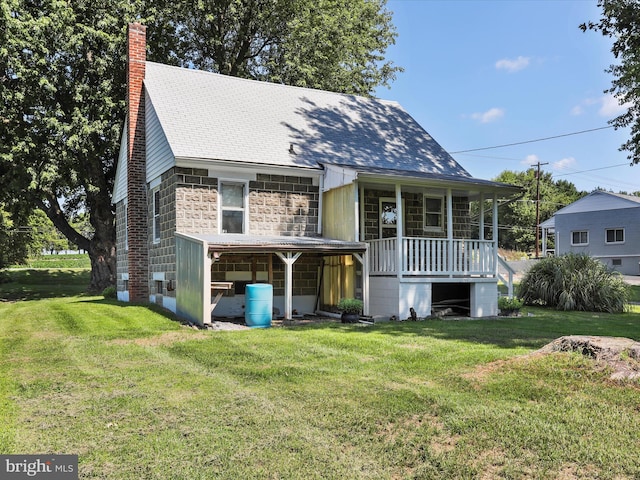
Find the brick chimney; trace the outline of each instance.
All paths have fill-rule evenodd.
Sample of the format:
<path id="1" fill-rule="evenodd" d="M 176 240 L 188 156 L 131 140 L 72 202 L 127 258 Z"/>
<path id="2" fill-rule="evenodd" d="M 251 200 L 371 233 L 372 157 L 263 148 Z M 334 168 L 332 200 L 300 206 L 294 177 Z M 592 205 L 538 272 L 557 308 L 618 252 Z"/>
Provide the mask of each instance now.
<path id="1" fill-rule="evenodd" d="M 126 98 L 128 123 L 127 136 L 127 195 L 128 199 L 127 212 L 129 288 L 129 302 L 149 302 L 148 215 L 146 183 L 145 108 L 145 103 L 143 82 L 145 75 L 146 47 L 146 27 L 138 23 L 128 25 L 127 40 L 127 63 L 126 79 L 127 85 Z"/>

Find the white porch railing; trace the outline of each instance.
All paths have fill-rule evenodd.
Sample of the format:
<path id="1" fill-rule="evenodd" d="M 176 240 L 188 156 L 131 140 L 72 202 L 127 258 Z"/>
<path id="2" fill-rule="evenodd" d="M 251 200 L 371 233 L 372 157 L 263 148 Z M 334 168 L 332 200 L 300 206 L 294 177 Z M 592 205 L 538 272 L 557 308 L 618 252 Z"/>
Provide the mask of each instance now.
<path id="1" fill-rule="evenodd" d="M 402 239 L 402 254 L 401 275 L 496 275 L 496 254 L 493 241 L 462 239 L 437 239 L 406 237 Z M 389 238 L 369 241 L 369 266 L 371 275 L 382 275 L 397 274 L 397 238 Z"/>

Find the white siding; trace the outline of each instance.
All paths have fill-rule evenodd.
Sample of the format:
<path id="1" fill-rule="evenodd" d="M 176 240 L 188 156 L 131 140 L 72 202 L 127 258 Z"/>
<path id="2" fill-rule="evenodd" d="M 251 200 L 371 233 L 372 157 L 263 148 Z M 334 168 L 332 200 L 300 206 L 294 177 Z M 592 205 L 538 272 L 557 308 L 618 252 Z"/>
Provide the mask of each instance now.
<path id="1" fill-rule="evenodd" d="M 497 282 L 491 282 L 483 283 L 479 282 L 477 283 L 472 283 L 470 290 L 470 316 L 473 318 L 477 318 L 495 316 L 498 314 L 497 299 L 498 295 Z"/>
<path id="2" fill-rule="evenodd" d="M 145 94 L 146 130 L 146 155 L 147 161 L 146 165 L 147 177 L 147 181 L 157 178 L 163 173 L 175 165 L 175 158 L 158 118 L 156 111 L 148 94 Z"/>
<path id="3" fill-rule="evenodd" d="M 432 284 L 423 282 L 400 282 L 399 310 L 399 319 L 405 319 L 410 318 L 410 309 L 414 308 L 418 317 L 423 318 L 431 315 L 432 305 Z"/>
<path id="4" fill-rule="evenodd" d="M 388 320 L 393 315 L 398 316 L 399 290 L 398 278 L 380 277 L 370 277 L 369 282 L 369 314 L 375 318 L 381 320 Z"/>
<path id="5" fill-rule="evenodd" d="M 128 127 L 128 123 L 125 119 L 124 127 L 122 133 L 119 153 L 117 162 L 116 173 L 112 202 L 114 205 L 120 201 L 126 199 L 127 195 L 127 147 L 126 132 Z"/>

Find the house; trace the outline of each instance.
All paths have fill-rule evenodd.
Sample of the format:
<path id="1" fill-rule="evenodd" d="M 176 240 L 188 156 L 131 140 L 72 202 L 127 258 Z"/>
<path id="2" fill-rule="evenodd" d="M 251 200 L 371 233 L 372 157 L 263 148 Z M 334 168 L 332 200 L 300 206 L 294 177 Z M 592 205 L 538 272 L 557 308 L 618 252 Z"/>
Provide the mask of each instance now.
<path id="1" fill-rule="evenodd" d="M 620 194 L 596 190 L 558 211 L 549 219 L 541 224 L 543 245 L 542 250 L 544 255 L 549 253 L 548 239 L 552 234 L 555 238 L 555 248 L 552 253 L 559 255 L 569 253 L 586 253 L 598 259 L 611 268 L 623 274 L 632 275 L 640 275 L 640 197 Z"/>
<path id="2" fill-rule="evenodd" d="M 413 307 L 419 316 L 428 316 L 436 305 L 457 305 L 472 318 L 497 314 L 497 211 L 499 203 L 517 193 L 520 188 L 471 177 L 398 103 L 243 79 L 149 62 L 145 60 L 145 27 L 133 23 L 128 32 L 127 117 L 120 150 L 113 199 L 116 209 L 118 299 L 135 302 L 155 302 L 198 324 L 210 323 L 213 308 L 217 317 L 243 315 L 246 284 L 264 282 L 273 285 L 273 305 L 288 319 L 294 314 L 330 310 L 343 296 L 363 299 L 364 313 L 380 318 L 407 318 Z"/>

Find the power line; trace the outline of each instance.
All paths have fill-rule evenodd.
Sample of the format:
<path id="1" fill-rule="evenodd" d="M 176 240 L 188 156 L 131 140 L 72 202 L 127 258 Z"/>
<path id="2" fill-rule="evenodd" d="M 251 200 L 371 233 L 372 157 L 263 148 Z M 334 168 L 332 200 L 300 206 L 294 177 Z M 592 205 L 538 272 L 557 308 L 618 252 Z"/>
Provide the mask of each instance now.
<path id="1" fill-rule="evenodd" d="M 591 169 L 587 170 L 577 171 L 567 173 L 559 174 L 554 174 L 554 177 L 566 176 L 571 175 L 589 172 L 594 171 L 607 169 L 622 166 L 629 166 L 629 162 L 624 162 L 626 163 L 612 165 L 608 166 Z"/>
<path id="2" fill-rule="evenodd" d="M 582 134 L 605 129 L 614 128 L 614 125 L 602 127 L 580 131 L 537 139 L 518 142 L 487 147 L 478 148 L 459 151 L 449 152 L 451 154 L 457 154 L 478 151 L 500 148 L 544 141 L 575 135 Z"/>

